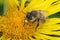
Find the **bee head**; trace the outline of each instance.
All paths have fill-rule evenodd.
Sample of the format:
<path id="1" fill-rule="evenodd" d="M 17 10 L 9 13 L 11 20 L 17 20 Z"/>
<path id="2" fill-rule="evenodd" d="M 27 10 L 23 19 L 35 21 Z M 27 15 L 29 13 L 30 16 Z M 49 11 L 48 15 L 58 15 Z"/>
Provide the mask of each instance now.
<path id="1" fill-rule="evenodd" d="M 31 13 L 27 13 L 26 18 L 28 20 L 32 20 L 32 16 Z"/>
<path id="2" fill-rule="evenodd" d="M 32 15 L 29 13 L 26 14 L 25 23 L 26 23 L 31 20 L 32 20 Z"/>
<path id="3" fill-rule="evenodd" d="M 33 22 L 37 16 L 37 11 L 35 10 L 32 11 L 27 13 L 26 16 L 26 21 L 25 19 L 26 22 L 30 21 Z"/>

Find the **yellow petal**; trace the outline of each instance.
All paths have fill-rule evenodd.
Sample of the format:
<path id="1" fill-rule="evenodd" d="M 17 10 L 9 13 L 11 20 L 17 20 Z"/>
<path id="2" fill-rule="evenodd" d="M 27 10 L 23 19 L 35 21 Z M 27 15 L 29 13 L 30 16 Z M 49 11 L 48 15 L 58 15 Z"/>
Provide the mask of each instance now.
<path id="1" fill-rule="evenodd" d="M 17 9 L 17 6 L 19 6 L 18 0 L 7 0 L 7 5 L 8 11 L 13 11 Z"/>
<path id="2" fill-rule="evenodd" d="M 20 6 L 21 9 L 20 10 L 22 11 L 25 5 L 26 0 L 22 0 L 21 3 L 21 8 Z"/>
<path id="3" fill-rule="evenodd" d="M 41 26 L 44 28 L 40 29 L 34 33 L 34 38 L 35 36 L 36 40 L 40 40 L 41 39 L 45 40 L 49 39 L 54 40 L 60 40 L 60 31 L 53 31 L 55 30 L 59 30 L 60 28 L 60 24 L 55 24 L 57 25 L 47 25 Z M 54 36 L 51 36 L 52 35 Z"/>
<path id="4" fill-rule="evenodd" d="M 59 39 L 60 34 L 60 31 L 53 31 L 55 30 L 59 30 L 60 28 L 60 24 L 56 24 L 56 23 L 60 23 L 60 18 L 52 18 L 48 20 L 47 19 L 46 25 L 45 23 L 42 27 L 41 25 L 39 30 L 39 27 L 38 30 L 34 33 L 34 37 L 37 39 L 34 40 L 42 40 L 40 39 L 47 40 L 49 39 L 54 40 L 60 40 L 60 37 Z M 59 36 L 55 37 L 53 36 L 48 36 L 50 35 L 59 35 Z M 50 34 L 48 35 L 43 35 L 45 34 Z M 31 39 L 33 39 L 32 37 Z"/>
<path id="5" fill-rule="evenodd" d="M 59 23 L 60 23 L 60 18 L 51 18 L 47 20 L 44 25 L 53 25 Z"/>
<path id="6" fill-rule="evenodd" d="M 43 23 L 43 26 L 38 26 L 41 28 L 38 28 L 36 32 L 39 33 L 43 32 L 43 33 L 47 32 L 48 34 L 50 32 L 55 33 L 51 30 L 56 30 L 60 29 L 60 24 L 57 23 L 60 23 L 60 18 L 53 18 L 48 20 L 47 21 L 44 25 Z M 58 32 L 58 34 L 59 34 L 59 33 Z"/>
<path id="7" fill-rule="evenodd" d="M 38 4 L 36 4 L 38 5 L 33 8 L 40 10 L 44 10 L 48 7 L 55 1 L 57 0 L 46 0 L 45 2 L 40 5 Z"/>
<path id="8" fill-rule="evenodd" d="M 45 34 L 57 34 L 57 35 L 60 35 L 60 31 L 58 31 L 58 30 L 60 30 L 60 24 L 56 24 L 56 25 L 49 25 L 49 26 L 48 25 L 44 25 L 43 28 L 40 30 L 40 33 L 45 33 Z M 54 31 L 55 30 L 55 31 Z M 57 30 L 57 31 L 56 31 Z"/>
<path id="9" fill-rule="evenodd" d="M 50 18 L 49 20 L 48 18 L 44 24 L 40 24 L 37 30 L 37 31 L 40 30 L 41 31 L 45 26 L 49 27 L 47 26 L 54 25 L 60 23 L 60 18 Z"/>
<path id="10" fill-rule="evenodd" d="M 45 10 L 49 10 L 47 11 L 49 12 L 44 15 L 48 16 L 60 11 L 60 0 L 59 3 L 55 5 L 49 7 Z"/>
<path id="11" fill-rule="evenodd" d="M 34 39 L 31 37 L 28 38 L 31 40 L 37 40 L 35 39 Z"/>
<path id="12" fill-rule="evenodd" d="M 56 37 L 45 35 L 44 36 L 45 32 L 44 34 L 37 33 L 36 32 L 34 36 L 36 37 L 36 40 L 60 40 L 60 37 Z M 51 34 L 50 33 L 50 35 L 51 35 Z M 53 35 L 54 35 L 54 34 L 53 33 Z M 56 33 L 56 35 L 57 35 L 57 34 Z"/>
<path id="13" fill-rule="evenodd" d="M 45 1 L 43 0 L 31 0 L 30 4 L 28 4 L 28 6 L 23 10 L 25 13 L 31 9 L 36 7 L 36 5 L 38 5 L 39 3 L 39 5 Z"/>
<path id="14" fill-rule="evenodd" d="M 27 11 L 28 8 L 28 11 L 35 10 L 44 10 L 51 4 L 55 1 L 57 0 L 47 0 L 45 1 L 41 1 L 37 2 L 36 0 L 35 5 L 32 3 L 34 5 L 30 7 L 25 7 L 27 8 L 23 10 Z M 33 2 L 34 2 L 34 1 L 33 0 Z M 36 5 L 36 3 L 37 3 L 37 4 Z M 30 6 L 30 5 L 29 4 L 29 6 Z"/>

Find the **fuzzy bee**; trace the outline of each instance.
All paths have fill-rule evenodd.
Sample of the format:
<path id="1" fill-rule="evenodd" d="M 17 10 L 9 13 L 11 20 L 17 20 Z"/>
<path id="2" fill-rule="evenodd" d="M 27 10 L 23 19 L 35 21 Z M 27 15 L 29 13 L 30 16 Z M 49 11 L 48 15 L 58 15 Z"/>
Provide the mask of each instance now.
<path id="1" fill-rule="evenodd" d="M 45 22 L 46 20 L 46 18 L 43 13 L 45 13 L 43 11 L 39 10 L 34 10 L 32 11 L 27 13 L 26 17 L 24 22 L 27 23 L 28 22 L 32 22 L 33 23 L 37 21 L 37 25 L 38 27 L 40 22 Z"/>

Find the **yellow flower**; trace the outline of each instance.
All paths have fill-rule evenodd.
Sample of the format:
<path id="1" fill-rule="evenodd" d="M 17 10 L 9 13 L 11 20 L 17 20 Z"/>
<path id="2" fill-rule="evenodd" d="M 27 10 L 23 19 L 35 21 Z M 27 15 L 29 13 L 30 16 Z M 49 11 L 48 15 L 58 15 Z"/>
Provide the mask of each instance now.
<path id="1" fill-rule="evenodd" d="M 0 36 L 0 40 L 60 40 L 60 18 L 47 18 L 46 22 L 44 23 L 41 22 L 39 26 L 38 25 L 38 29 L 37 27 L 36 29 L 37 21 L 33 23 L 30 23 L 30 22 L 24 25 L 24 20 L 27 13 L 28 12 L 35 10 L 40 10 L 44 11 L 45 9 L 46 13 L 44 13 L 44 16 L 48 17 L 49 16 L 53 14 L 55 14 L 55 13 L 60 11 L 60 0 L 31 0 L 26 6 L 26 1 L 28 0 L 21 0 L 21 6 L 18 1 L 19 0 L 7 0 L 7 10 L 6 14 L 5 14 L 2 16 L 0 16 L 0 33 L 3 33 L 1 37 Z"/>

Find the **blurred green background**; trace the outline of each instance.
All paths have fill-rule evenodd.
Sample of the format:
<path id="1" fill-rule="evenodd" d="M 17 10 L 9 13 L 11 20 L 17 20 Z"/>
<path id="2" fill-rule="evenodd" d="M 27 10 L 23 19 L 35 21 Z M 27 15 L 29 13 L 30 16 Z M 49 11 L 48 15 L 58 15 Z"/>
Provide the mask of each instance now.
<path id="1" fill-rule="evenodd" d="M 4 11 L 4 0 L 0 0 L 0 15 L 3 15 Z M 54 14 L 47 17 L 52 18 L 56 17 L 60 18 L 60 12 L 58 12 Z M 30 1 L 31 0 L 27 0 L 25 4 L 25 6 L 25 8 L 27 4 L 28 6 L 28 4 Z M 21 1 L 23 0 L 18 0 L 21 5 Z M 7 0 L 5 0 L 5 1 L 6 1 Z"/>
<path id="2" fill-rule="evenodd" d="M 0 0 L 0 15 L 3 15 L 4 11 L 3 12 L 4 6 L 4 0 Z"/>

